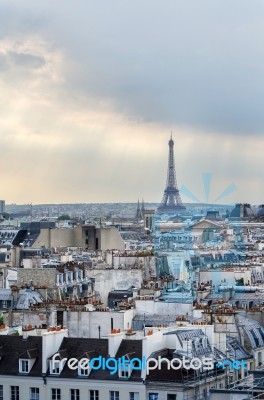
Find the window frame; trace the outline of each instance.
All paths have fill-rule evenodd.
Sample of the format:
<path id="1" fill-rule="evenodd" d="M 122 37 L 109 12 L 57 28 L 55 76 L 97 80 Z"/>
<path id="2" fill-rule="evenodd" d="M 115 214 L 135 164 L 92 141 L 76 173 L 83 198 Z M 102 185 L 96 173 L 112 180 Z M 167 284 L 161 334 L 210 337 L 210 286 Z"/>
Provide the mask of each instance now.
<path id="1" fill-rule="evenodd" d="M 149 400 L 159 400 L 159 394 L 155 392 L 151 392 L 150 394 L 149 392 L 148 399 Z"/>
<path id="2" fill-rule="evenodd" d="M 59 388 L 51 388 L 51 400 L 61 400 L 61 389 Z"/>
<path id="3" fill-rule="evenodd" d="M 110 391 L 110 397 L 109 395 L 110 400 L 118 400 L 120 399 L 119 395 L 119 391 Z"/>
<path id="4" fill-rule="evenodd" d="M 70 400 L 80 400 L 80 389 L 76 389 L 77 388 L 73 389 L 70 389 Z"/>
<path id="5" fill-rule="evenodd" d="M 61 371 L 61 360 L 55 360 L 53 361 L 54 360 L 50 361 L 50 374 L 53 375 L 60 375 Z M 54 369 L 52 368 L 54 365 Z"/>
<path id="6" fill-rule="evenodd" d="M 20 393 L 19 386 L 15 386 L 14 385 L 10 386 L 10 399 L 13 400 L 19 400 Z"/>
<path id="7" fill-rule="evenodd" d="M 29 361 L 31 360 L 25 359 L 19 359 L 19 372 L 21 373 L 28 374 L 30 371 L 30 363 Z M 24 365 L 28 366 L 27 367 L 25 370 Z"/>
<path id="8" fill-rule="evenodd" d="M 39 400 L 40 396 L 40 392 L 38 387 L 30 387 L 30 400 Z"/>
<path id="9" fill-rule="evenodd" d="M 167 393 L 167 400 L 176 400 L 177 398 L 177 394 L 173 393 Z M 174 398 L 170 398 L 170 396 L 174 396 Z"/>
<path id="10" fill-rule="evenodd" d="M 88 363 L 88 368 L 81 368 L 81 362 L 78 363 L 78 376 L 82 377 L 86 377 L 89 376 L 91 369 L 90 364 L 89 366 L 89 362 L 88 358 L 86 362 L 86 359 L 82 359 L 79 361 L 85 360 L 84 364 L 86 367 Z"/>
<path id="11" fill-rule="evenodd" d="M 139 400 L 139 392 L 129 392 L 129 400 Z"/>
<path id="12" fill-rule="evenodd" d="M 91 389 L 90 391 L 89 389 L 89 400 L 99 400 L 99 390 L 95 389 Z"/>
<path id="13" fill-rule="evenodd" d="M 119 378 L 125 379 L 129 379 L 131 374 L 129 370 L 124 369 L 120 369 L 119 372 Z"/>

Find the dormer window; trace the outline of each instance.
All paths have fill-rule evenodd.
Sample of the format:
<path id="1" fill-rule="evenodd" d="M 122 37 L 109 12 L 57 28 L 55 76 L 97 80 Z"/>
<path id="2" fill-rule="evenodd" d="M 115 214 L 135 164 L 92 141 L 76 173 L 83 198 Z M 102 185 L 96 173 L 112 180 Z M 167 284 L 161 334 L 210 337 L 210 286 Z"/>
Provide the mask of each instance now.
<path id="1" fill-rule="evenodd" d="M 91 367 L 89 365 L 89 359 L 87 358 L 83 358 L 79 360 L 78 367 L 78 375 L 84 377 L 89 376 L 91 369 Z"/>
<path id="2" fill-rule="evenodd" d="M 28 374 L 30 371 L 35 361 L 35 359 L 19 359 L 19 373 Z"/>
<path id="3" fill-rule="evenodd" d="M 85 369 L 80 367 L 78 367 L 78 375 L 81 376 L 85 376 L 83 377 L 88 376 L 89 376 L 89 371 L 90 373 L 89 369 Z"/>
<path id="4" fill-rule="evenodd" d="M 124 378 L 128 379 L 130 376 L 131 372 L 128 368 L 128 370 L 124 369 L 120 369 L 119 372 L 119 376 L 120 378 Z"/>
<path id="5" fill-rule="evenodd" d="M 131 365 L 131 358 L 134 357 L 135 353 L 131 352 L 133 353 L 129 353 L 125 354 L 122 358 L 122 362 L 119 368 L 118 373 L 119 378 L 128 379 L 129 379 L 131 375 L 134 368 L 138 369 L 138 362 L 134 360 L 133 361 Z"/>
<path id="6" fill-rule="evenodd" d="M 124 365 L 121 365 L 118 371 L 119 378 L 127 379 L 130 378 L 132 371 L 130 363 L 130 360 L 126 358 Z"/>
<path id="7" fill-rule="evenodd" d="M 60 360 L 56 360 L 54 361 L 50 361 L 50 373 L 55 375 L 59 375 L 62 370 L 61 366 L 61 362 Z"/>
<path id="8" fill-rule="evenodd" d="M 26 374 L 28 374 L 31 370 L 38 356 L 38 350 L 36 349 L 29 349 L 19 356 L 19 373 Z"/>
<path id="9" fill-rule="evenodd" d="M 51 375 L 59 375 L 62 371 L 67 361 L 67 357 L 63 357 L 65 356 L 67 352 L 65 350 L 61 350 L 59 353 L 55 353 L 49 360 L 49 371 Z"/>
<path id="10" fill-rule="evenodd" d="M 29 371 L 29 360 L 20 360 L 20 368 L 19 368 L 21 373 L 28 373 Z"/>

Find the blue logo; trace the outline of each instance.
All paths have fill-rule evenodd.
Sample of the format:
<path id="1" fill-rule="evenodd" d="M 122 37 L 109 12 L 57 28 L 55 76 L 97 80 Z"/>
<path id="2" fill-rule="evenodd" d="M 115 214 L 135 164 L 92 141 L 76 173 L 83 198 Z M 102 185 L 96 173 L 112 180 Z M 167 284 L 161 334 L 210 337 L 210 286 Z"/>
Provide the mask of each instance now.
<path id="1" fill-rule="evenodd" d="M 247 361 L 243 360 L 235 360 L 233 361 L 229 360 L 225 360 L 221 362 L 218 362 L 216 365 L 217 368 L 220 368 L 224 370 L 228 368 L 230 370 L 239 370 L 241 369 L 247 371 L 248 367 Z"/>
<path id="2" fill-rule="evenodd" d="M 213 175 L 212 173 L 202 173 L 204 189 L 205 202 L 208 204 L 211 191 L 211 186 Z M 225 198 L 231 194 L 237 189 L 235 184 L 234 183 L 230 183 L 213 201 L 215 203 Z M 197 203 L 204 203 L 194 195 L 190 189 L 183 185 L 180 189 L 180 194 L 186 196 L 193 201 Z"/>

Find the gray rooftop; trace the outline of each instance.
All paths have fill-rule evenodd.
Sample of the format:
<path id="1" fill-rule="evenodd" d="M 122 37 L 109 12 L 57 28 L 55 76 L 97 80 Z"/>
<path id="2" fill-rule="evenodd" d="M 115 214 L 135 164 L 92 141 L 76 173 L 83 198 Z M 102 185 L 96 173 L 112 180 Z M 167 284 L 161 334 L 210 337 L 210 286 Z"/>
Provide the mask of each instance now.
<path id="1" fill-rule="evenodd" d="M 20 290 L 18 300 L 15 306 L 16 309 L 27 309 L 30 307 L 35 305 L 36 304 L 41 303 L 45 300 L 44 299 L 38 291 L 33 291 L 30 289 L 22 289 L 24 290 Z"/>
<path id="2" fill-rule="evenodd" d="M 0 300 L 3 301 L 10 301 L 11 299 L 11 302 L 13 298 L 11 290 L 9 289 L 0 288 Z"/>

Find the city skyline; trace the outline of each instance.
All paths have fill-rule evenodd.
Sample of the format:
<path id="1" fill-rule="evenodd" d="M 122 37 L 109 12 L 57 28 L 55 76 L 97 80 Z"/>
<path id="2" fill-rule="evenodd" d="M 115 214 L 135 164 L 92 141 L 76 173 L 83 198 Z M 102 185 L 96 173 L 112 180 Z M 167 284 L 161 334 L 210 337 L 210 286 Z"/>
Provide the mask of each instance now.
<path id="1" fill-rule="evenodd" d="M 208 202 L 212 202 L 232 183 L 237 189 L 217 203 L 249 202 L 255 204 L 264 204 L 263 171 L 263 159 L 262 155 L 264 124 L 261 105 L 264 99 L 262 68 L 264 62 L 263 47 L 263 3 L 255 0 L 249 6 L 248 2 L 231 0 L 227 7 L 220 1 L 189 2 L 170 0 L 165 4 L 160 1 L 136 1 L 128 5 L 118 1 L 96 4 L 91 1 L 79 1 L 78 6 L 60 1 L 56 3 L 25 0 L 22 5 L 14 1 L 0 1 L 0 99 L 1 103 L 0 134 L 0 166 L 2 187 L 0 196 L 8 203 L 89 203 L 136 202 L 139 196 L 147 202 L 160 203 L 167 174 L 168 142 L 172 131 L 178 187 L 186 186 L 199 200 L 204 201 L 203 173 L 212 173 L 211 191 Z M 183 202 L 192 202 L 190 198 L 181 193 Z"/>

